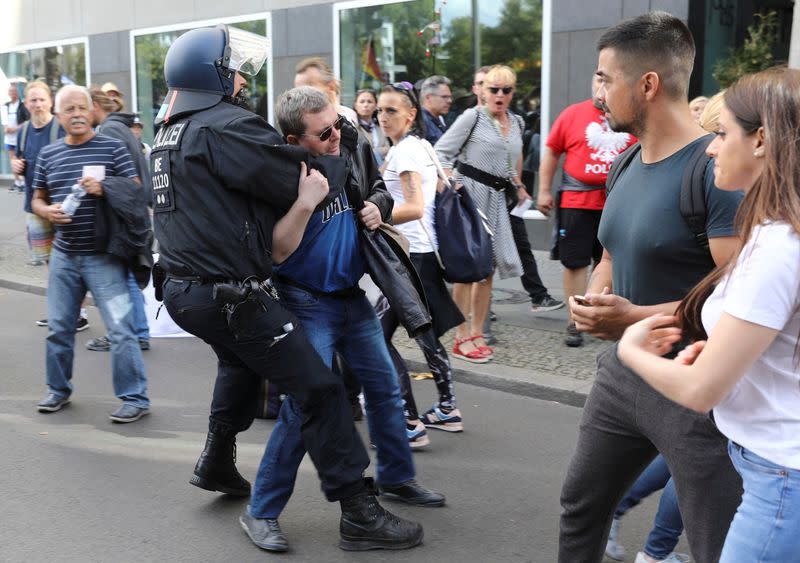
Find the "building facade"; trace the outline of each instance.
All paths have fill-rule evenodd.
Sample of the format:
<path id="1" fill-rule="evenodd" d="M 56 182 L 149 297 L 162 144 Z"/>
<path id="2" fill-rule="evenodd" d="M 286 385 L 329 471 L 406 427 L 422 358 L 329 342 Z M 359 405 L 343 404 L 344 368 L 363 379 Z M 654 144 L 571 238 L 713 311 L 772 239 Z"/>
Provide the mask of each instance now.
<path id="1" fill-rule="evenodd" d="M 482 65 L 500 62 L 511 65 L 519 74 L 518 109 L 541 111 L 543 132 L 564 107 L 589 96 L 589 83 L 596 64 L 595 44 L 604 29 L 620 20 L 652 10 L 665 10 L 687 20 L 698 41 L 698 58 L 690 95 L 712 94 L 717 90 L 710 73 L 714 60 L 742 41 L 756 9 L 778 10 L 782 26 L 777 57 L 788 50 L 793 1 L 789 0 L 469 0 L 353 0 L 341 2 L 310 0 L 179 0 L 129 0 L 110 3 L 99 0 L 3 0 L 5 30 L 0 36 L 0 79 L 46 79 L 54 89 L 70 81 L 79 84 L 115 83 L 124 93 L 127 110 L 141 113 L 147 140 L 152 136 L 152 120 L 166 91 L 163 75 L 163 57 L 172 41 L 185 30 L 224 22 L 266 35 L 270 42 L 271 56 L 261 73 L 250 81 L 249 90 L 253 109 L 269 118 L 276 96 L 292 85 L 295 65 L 306 56 L 326 57 L 342 80 L 342 104 L 350 105 L 358 88 L 379 86 L 382 81 L 416 81 L 431 74 L 445 74 L 453 80 L 456 105 L 466 106 L 474 102 L 469 96 L 473 71 Z M 0 174 L 8 174 L 7 157 L 0 154 Z"/>

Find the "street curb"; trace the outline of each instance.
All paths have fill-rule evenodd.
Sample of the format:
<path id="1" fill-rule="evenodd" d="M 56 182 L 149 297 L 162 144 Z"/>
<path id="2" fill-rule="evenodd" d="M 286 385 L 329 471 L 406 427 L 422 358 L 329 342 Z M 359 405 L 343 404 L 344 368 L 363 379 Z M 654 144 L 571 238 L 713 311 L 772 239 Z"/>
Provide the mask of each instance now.
<path id="1" fill-rule="evenodd" d="M 42 296 L 46 296 L 46 287 L 42 287 L 38 285 L 8 280 L 0 278 L 0 287 L 12 290 L 24 292 Z"/>
<path id="2" fill-rule="evenodd" d="M 466 384 L 495 390 L 511 394 L 524 396 L 563 404 L 574 407 L 583 408 L 587 395 L 583 393 L 549 387 L 530 382 L 522 381 L 495 375 L 489 375 L 482 373 L 477 373 L 458 368 L 452 368 L 454 380 Z M 429 368 L 425 363 L 418 361 L 404 358 L 409 369 L 416 372 L 428 372 Z"/>

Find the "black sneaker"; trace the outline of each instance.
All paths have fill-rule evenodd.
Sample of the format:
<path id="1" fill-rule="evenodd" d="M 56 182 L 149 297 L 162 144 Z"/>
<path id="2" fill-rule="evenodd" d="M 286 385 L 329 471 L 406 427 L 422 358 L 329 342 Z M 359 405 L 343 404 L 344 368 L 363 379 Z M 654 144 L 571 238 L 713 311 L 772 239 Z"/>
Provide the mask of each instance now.
<path id="1" fill-rule="evenodd" d="M 409 504 L 418 506 L 439 507 L 445 505 L 445 497 L 441 494 L 420 485 L 413 479 L 399 485 L 389 486 L 379 485 L 380 495 L 388 499 L 395 500 Z"/>
<path id="2" fill-rule="evenodd" d="M 122 423 L 130 423 L 138 420 L 149 413 L 149 409 L 146 408 L 142 408 L 127 404 L 124 404 L 108 416 L 113 422 Z"/>
<path id="3" fill-rule="evenodd" d="M 105 352 L 110 351 L 111 347 L 110 339 L 109 339 L 107 335 L 93 339 L 89 340 L 86 344 L 86 348 L 91 351 L 98 351 Z"/>
<path id="4" fill-rule="evenodd" d="M 76 324 L 76 332 L 80 332 L 85 330 L 89 328 L 89 322 L 87 318 L 83 317 L 79 317 L 79 318 Z"/>
<path id="5" fill-rule="evenodd" d="M 582 333 L 578 332 L 575 323 L 570 323 L 566 329 L 567 335 L 565 339 L 565 344 L 569 347 L 579 347 L 583 345 L 584 341 Z"/>
<path id="6" fill-rule="evenodd" d="M 149 339 L 142 338 L 138 338 L 138 340 L 139 346 L 142 351 L 150 350 L 150 343 Z"/>
<path id="7" fill-rule="evenodd" d="M 538 302 L 532 302 L 531 311 L 534 313 L 538 313 L 551 311 L 559 309 L 564 306 L 564 302 L 558 300 L 554 298 L 549 295 L 547 295 Z"/>
<path id="8" fill-rule="evenodd" d="M 251 516 L 249 511 L 250 507 L 249 504 L 240 516 L 239 520 L 240 524 L 248 536 L 258 548 L 274 552 L 285 552 L 290 548 L 287 540 L 281 529 L 277 519 L 259 519 Z"/>
<path id="9" fill-rule="evenodd" d="M 37 404 L 37 411 L 44 413 L 49 413 L 58 411 L 70 402 L 69 397 L 60 397 L 53 393 L 48 393 L 48 395 Z"/>
<path id="10" fill-rule="evenodd" d="M 35 324 L 40 327 L 47 327 L 48 325 L 48 319 L 46 318 L 35 321 Z"/>

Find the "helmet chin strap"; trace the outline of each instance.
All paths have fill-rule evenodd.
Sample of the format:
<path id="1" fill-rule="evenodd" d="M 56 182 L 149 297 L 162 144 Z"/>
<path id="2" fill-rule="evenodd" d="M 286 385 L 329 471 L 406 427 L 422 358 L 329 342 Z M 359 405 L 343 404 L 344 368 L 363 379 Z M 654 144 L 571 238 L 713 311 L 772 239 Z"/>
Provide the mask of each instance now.
<path id="1" fill-rule="evenodd" d="M 223 101 L 242 107 L 249 109 L 247 97 L 247 91 L 246 87 L 242 87 L 239 91 L 236 96 L 224 96 Z"/>

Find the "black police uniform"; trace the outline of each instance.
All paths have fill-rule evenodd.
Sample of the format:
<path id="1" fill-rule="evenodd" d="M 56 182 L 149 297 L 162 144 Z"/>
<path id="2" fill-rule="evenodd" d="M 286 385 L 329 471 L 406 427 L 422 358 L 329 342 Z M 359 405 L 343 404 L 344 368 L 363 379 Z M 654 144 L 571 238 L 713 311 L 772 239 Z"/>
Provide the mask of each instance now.
<path id="1" fill-rule="evenodd" d="M 329 500 L 341 500 L 364 489 L 363 473 L 369 462 L 363 443 L 355 430 L 341 380 L 328 370 L 305 337 L 298 321 L 260 286 L 240 283 L 250 279 L 262 282 L 271 276 L 271 238 L 277 210 L 288 209 L 296 198 L 300 162 L 308 158 L 305 150 L 282 144 L 281 136 L 260 117 L 226 100 L 217 105 L 165 124 L 154 141 L 151 161 L 154 189 L 154 223 L 160 247 L 160 265 L 167 272 L 162 294 L 168 312 L 179 326 L 209 343 L 218 357 L 218 373 L 212 401 L 209 432 L 228 436 L 248 428 L 254 419 L 259 379 L 265 376 L 295 398 L 303 411 L 303 439 L 322 480 L 322 488 Z M 228 319 L 214 287 L 227 282 L 251 295 L 250 303 Z"/>

